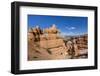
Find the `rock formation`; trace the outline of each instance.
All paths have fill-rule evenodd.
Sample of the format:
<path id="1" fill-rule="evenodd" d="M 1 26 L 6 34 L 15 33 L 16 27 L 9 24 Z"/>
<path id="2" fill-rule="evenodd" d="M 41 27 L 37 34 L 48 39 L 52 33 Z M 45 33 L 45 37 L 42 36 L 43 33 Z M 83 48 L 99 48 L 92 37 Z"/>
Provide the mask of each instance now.
<path id="1" fill-rule="evenodd" d="M 51 25 L 53 26 L 43 29 L 41 29 L 41 28 L 37 26 L 33 28 L 30 28 L 28 31 L 28 60 L 48 60 L 63 59 L 72 58 L 72 59 L 76 57 L 82 53 L 83 55 L 85 51 L 83 51 L 81 53 L 82 48 L 83 50 L 85 49 L 88 49 L 87 41 L 88 41 L 87 35 L 75 37 L 72 37 L 72 39 L 66 41 L 65 42 L 63 38 L 59 37 L 60 32 L 57 28 L 55 24 Z M 87 54 L 87 50 L 86 50 L 86 54 Z"/>
<path id="2" fill-rule="evenodd" d="M 39 27 L 37 28 L 31 28 L 29 32 L 28 33 L 28 60 L 45 60 L 45 59 L 47 60 L 50 59 L 48 60 L 52 59 L 50 60 L 55 59 L 65 59 L 65 58 L 67 54 L 67 49 L 64 43 L 63 39 L 59 38 L 58 36 L 59 30 L 55 27 L 57 26 L 53 24 L 52 27 L 48 28 L 47 27 L 44 31 L 43 29 L 43 33 L 42 31 Z"/>

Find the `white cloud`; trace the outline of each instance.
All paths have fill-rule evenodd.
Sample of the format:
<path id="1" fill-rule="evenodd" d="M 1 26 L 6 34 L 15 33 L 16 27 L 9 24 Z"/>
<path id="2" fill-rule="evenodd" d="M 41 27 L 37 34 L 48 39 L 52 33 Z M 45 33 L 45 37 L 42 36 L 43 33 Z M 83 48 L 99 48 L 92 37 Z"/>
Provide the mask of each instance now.
<path id="1" fill-rule="evenodd" d="M 75 27 L 71 27 L 70 29 L 77 29 Z"/>
<path id="2" fill-rule="evenodd" d="M 68 30 L 72 30 L 76 29 L 76 27 L 64 27 Z"/>

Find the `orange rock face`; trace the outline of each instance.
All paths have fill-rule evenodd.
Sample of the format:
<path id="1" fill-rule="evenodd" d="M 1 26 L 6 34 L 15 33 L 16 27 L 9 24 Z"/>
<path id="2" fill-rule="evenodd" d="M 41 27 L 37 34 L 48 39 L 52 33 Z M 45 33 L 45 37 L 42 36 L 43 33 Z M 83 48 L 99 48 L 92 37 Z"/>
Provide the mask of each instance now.
<path id="1" fill-rule="evenodd" d="M 38 38 L 38 37 L 34 37 L 34 34 L 31 33 L 34 32 L 35 34 L 39 34 L 33 31 L 35 30 L 31 30 L 30 34 L 29 32 L 28 35 L 28 60 L 46 60 L 50 59 L 48 60 L 57 59 L 65 59 L 65 57 L 67 54 L 67 49 L 64 43 L 63 39 L 59 39 L 57 38 L 58 30 L 57 30 L 55 25 L 53 25 L 53 26 L 49 28 L 44 30 L 45 33 L 38 35 L 39 37 L 40 39 L 39 40 L 37 39 L 39 41 L 35 41 L 36 38 Z M 39 32 L 38 30 L 37 32 Z"/>

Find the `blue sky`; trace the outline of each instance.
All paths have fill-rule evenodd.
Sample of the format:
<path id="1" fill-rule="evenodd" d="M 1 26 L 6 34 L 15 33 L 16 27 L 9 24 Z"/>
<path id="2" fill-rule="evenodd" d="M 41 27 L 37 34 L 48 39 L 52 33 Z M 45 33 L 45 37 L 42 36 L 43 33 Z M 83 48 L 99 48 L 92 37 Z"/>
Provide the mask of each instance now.
<path id="1" fill-rule="evenodd" d="M 48 28 L 49 27 L 53 24 L 55 24 L 58 29 L 60 30 L 61 34 L 66 35 L 76 35 L 87 34 L 88 28 L 87 29 L 88 25 L 88 17 L 84 17 L 70 16 L 56 16 L 42 15 L 28 15 L 28 26 L 29 28 L 32 27 L 38 26 L 42 29 Z"/>

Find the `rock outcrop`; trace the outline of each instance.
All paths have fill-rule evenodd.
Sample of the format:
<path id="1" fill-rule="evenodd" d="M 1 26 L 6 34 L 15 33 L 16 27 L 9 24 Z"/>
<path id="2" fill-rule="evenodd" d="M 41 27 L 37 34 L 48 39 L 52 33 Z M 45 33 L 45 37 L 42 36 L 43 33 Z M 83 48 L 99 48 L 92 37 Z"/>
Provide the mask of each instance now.
<path id="1" fill-rule="evenodd" d="M 37 26 L 33 28 L 30 28 L 28 31 L 28 60 L 49 60 L 62 59 L 77 58 L 81 58 L 79 57 L 82 53 L 83 55 L 86 54 L 85 58 L 86 57 L 87 57 L 88 42 L 87 38 L 88 40 L 88 38 L 87 34 L 82 36 L 72 37 L 71 37 L 69 41 L 67 38 L 67 40 L 61 37 L 60 38 L 60 34 L 59 36 L 60 32 L 57 28 L 55 24 L 54 23 L 51 27 L 43 29 L 41 29 Z"/>
<path id="2" fill-rule="evenodd" d="M 50 59 L 48 60 L 57 59 L 65 59 L 65 58 L 67 54 L 67 49 L 63 40 L 64 39 L 62 39 L 58 37 L 59 31 L 56 27 L 55 25 L 51 25 L 53 26 L 49 28 L 47 28 L 44 30 L 43 31 L 39 28 L 33 28 L 29 29 L 28 36 L 28 60 L 47 60 Z"/>

